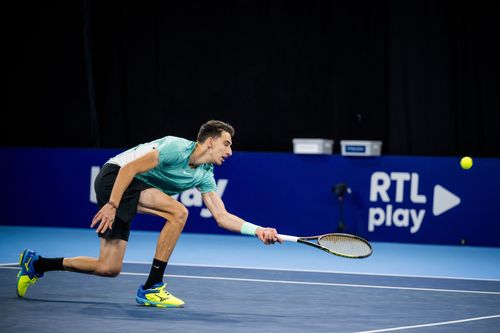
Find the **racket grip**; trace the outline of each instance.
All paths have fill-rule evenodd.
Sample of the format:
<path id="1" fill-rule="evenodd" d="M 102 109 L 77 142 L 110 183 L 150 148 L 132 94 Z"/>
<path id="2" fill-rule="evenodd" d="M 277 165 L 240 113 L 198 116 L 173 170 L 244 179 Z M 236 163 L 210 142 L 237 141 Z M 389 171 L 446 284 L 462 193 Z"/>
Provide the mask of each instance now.
<path id="1" fill-rule="evenodd" d="M 287 235 L 278 234 L 278 237 L 285 241 L 293 242 L 297 242 L 299 238 L 299 237 Z"/>

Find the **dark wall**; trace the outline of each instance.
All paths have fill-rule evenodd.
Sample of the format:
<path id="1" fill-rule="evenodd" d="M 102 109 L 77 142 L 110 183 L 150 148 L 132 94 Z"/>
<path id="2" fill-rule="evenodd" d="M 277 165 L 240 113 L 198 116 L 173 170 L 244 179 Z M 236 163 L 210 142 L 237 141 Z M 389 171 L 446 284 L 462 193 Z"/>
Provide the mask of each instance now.
<path id="1" fill-rule="evenodd" d="M 7 102 L 1 127 L 2 146 L 125 147 L 166 135 L 177 135 L 194 139 L 201 122 L 214 118 L 228 121 L 237 128 L 234 149 L 252 151 L 291 151 L 293 137 L 318 137 L 334 139 L 382 139 L 384 154 L 500 156 L 499 49 L 500 14 L 494 2 L 417 0 L 413 1 L 288 1 L 177 1 L 108 2 L 104 1 L 38 2 L 30 5 L 16 4 L 6 11 Z"/>

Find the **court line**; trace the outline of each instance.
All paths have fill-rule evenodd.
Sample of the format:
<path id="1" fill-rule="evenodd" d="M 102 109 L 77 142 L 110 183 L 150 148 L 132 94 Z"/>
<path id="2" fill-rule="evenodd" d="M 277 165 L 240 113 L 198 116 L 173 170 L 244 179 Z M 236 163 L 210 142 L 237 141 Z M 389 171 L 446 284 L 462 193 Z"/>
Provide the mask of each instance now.
<path id="1" fill-rule="evenodd" d="M 293 269 L 282 268 L 264 267 L 243 266 L 223 265 L 198 264 L 182 263 L 176 263 L 174 262 L 169 264 L 169 266 L 191 267 L 214 268 L 234 269 L 253 270 L 276 271 L 292 272 L 315 273 L 340 274 L 351 275 L 371 276 L 392 277 L 414 278 L 437 279 L 466 280 L 464 281 L 483 281 L 500 282 L 500 279 L 467 278 L 463 277 L 435 276 L 415 275 L 393 274 L 374 273 L 352 272 L 341 271 L 321 270 Z M 126 264 L 136 264 L 151 265 L 151 262 L 145 261 L 122 261 Z M 0 263 L 0 267 L 7 266 L 18 265 L 18 261 L 14 263 Z"/>
<path id="2" fill-rule="evenodd" d="M 471 278 L 462 277 L 442 276 L 411 275 L 399 274 L 372 273 L 358 272 L 335 271 L 329 270 L 318 270 L 296 269 L 265 267 L 242 266 L 224 265 L 199 264 L 185 263 L 177 263 L 173 262 L 168 264 L 171 266 L 199 267 L 208 268 L 222 268 L 235 269 L 258 270 L 280 271 L 293 272 L 318 273 L 344 274 L 349 275 L 377 276 L 388 277 L 398 277 L 415 278 L 438 279 L 464 280 L 473 281 L 485 281 L 500 282 L 500 279 Z M 151 262 L 143 261 L 124 261 L 124 263 L 135 264 L 140 264 L 151 265 Z"/>
<path id="3" fill-rule="evenodd" d="M 233 278 L 213 276 L 200 276 L 186 275 L 168 274 L 164 277 L 177 278 L 198 279 L 230 281 L 247 282 L 272 283 L 281 284 L 311 285 L 322 286 L 347 287 L 356 288 L 388 289 L 399 290 L 422 291 L 445 292 L 479 294 L 496 295 L 500 295 L 500 292 L 488 291 L 467 290 L 447 289 L 423 288 L 389 286 L 372 285 L 348 284 L 317 282 L 285 280 L 254 279 L 244 278 Z M 127 275 L 144 276 L 148 276 L 148 273 L 142 273 L 122 272 L 121 274 Z"/>
<path id="4" fill-rule="evenodd" d="M 469 318 L 458 320 L 443 322 L 432 323 L 416 325 L 409 326 L 405 326 L 390 328 L 374 330 L 355 332 L 358 333 L 375 333 L 402 330 L 427 327 L 447 325 L 452 324 L 468 322 L 473 321 L 485 320 L 489 319 L 500 318 L 500 314 L 496 315 L 479 317 Z"/>
<path id="5" fill-rule="evenodd" d="M 442 292 L 461 293 L 495 295 L 500 295 L 500 292 L 488 291 L 467 290 L 449 289 L 425 288 L 408 287 L 388 286 L 373 285 L 351 284 L 316 282 L 285 280 L 254 279 L 246 278 L 236 278 L 213 276 L 177 275 L 179 274 L 166 274 L 165 277 L 176 278 L 198 279 L 213 280 L 235 281 L 242 282 L 251 282 L 268 283 L 285 284 L 308 285 L 324 286 L 341 287 L 360 288 L 383 289 L 401 290 L 420 291 Z M 148 276 L 150 273 L 122 272 L 119 275 L 142 276 Z M 20 269 L 17 267 L 8 267 L 0 266 L 0 269 Z"/>

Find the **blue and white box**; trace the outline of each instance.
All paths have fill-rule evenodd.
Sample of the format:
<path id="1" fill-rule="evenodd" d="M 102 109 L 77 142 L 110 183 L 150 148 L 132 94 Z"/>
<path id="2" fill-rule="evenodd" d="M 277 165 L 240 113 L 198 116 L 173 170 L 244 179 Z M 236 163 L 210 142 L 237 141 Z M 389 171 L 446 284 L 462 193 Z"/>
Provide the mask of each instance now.
<path id="1" fill-rule="evenodd" d="M 346 156 L 380 156 L 382 149 L 382 141 L 377 141 L 355 140 L 341 140 L 341 155 Z"/>

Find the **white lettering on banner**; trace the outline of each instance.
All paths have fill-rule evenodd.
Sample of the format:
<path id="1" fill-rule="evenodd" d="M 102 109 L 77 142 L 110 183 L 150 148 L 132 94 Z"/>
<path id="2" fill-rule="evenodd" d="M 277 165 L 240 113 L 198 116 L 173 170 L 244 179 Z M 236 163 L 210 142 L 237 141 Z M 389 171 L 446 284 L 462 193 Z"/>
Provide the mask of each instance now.
<path id="1" fill-rule="evenodd" d="M 190 189 L 185 191 L 180 194 L 180 201 L 187 207 L 201 207 L 203 204 L 202 195 L 198 190 L 194 189 Z M 228 179 L 219 179 L 217 182 L 217 189 L 216 191 L 219 196 L 222 197 L 228 183 Z M 207 208 L 202 208 L 200 212 L 200 216 L 204 218 L 209 218 L 213 216 Z M 179 195 L 176 195 L 175 198 L 178 199 Z"/>
<path id="2" fill-rule="evenodd" d="M 193 206 L 197 207 L 201 207 L 202 205 L 202 198 L 201 194 L 198 190 L 194 189 L 190 189 L 185 191 L 180 194 L 180 200 L 185 206 L 189 207 Z"/>
<path id="3" fill-rule="evenodd" d="M 368 232 L 374 232 L 376 227 L 384 226 L 389 227 L 394 226 L 400 228 L 410 228 L 410 233 L 415 234 L 421 227 L 426 211 L 425 209 L 394 208 L 391 202 L 391 198 L 388 191 L 395 182 L 394 202 L 399 203 L 404 203 L 405 184 L 409 181 L 410 189 L 410 201 L 415 204 L 427 204 L 427 198 L 424 194 L 419 194 L 419 177 L 418 173 L 399 172 L 393 172 L 389 173 L 377 171 L 372 174 L 370 184 L 370 202 L 377 202 L 379 198 L 384 203 L 388 204 L 384 207 L 370 207 L 368 213 Z M 459 198 L 440 185 L 436 185 L 434 189 L 433 214 L 437 216 L 461 203 Z"/>
<path id="4" fill-rule="evenodd" d="M 407 209 L 399 208 L 393 211 L 393 206 L 389 204 L 386 208 L 385 212 L 384 209 L 379 207 L 369 208 L 369 220 L 368 231 L 373 232 L 376 227 L 384 225 L 388 227 L 392 225 L 399 227 L 409 227 L 411 222 L 411 226 L 410 231 L 412 234 L 417 232 L 420 228 L 425 214 L 425 210 L 423 209 L 418 210 L 412 209 Z"/>
<path id="5" fill-rule="evenodd" d="M 98 166 L 91 166 L 90 188 L 90 202 L 93 203 L 97 203 L 96 195 L 94 187 L 95 178 L 96 178 L 100 170 L 100 167 Z"/>
<path id="6" fill-rule="evenodd" d="M 395 181 L 396 181 L 395 201 L 399 203 L 403 202 L 403 200 L 404 182 L 409 180 L 410 178 L 410 173 L 392 172 L 391 175 L 391 179 Z"/>
<path id="7" fill-rule="evenodd" d="M 386 202 L 390 201 L 387 191 L 389 189 L 391 181 L 388 175 L 384 172 L 374 172 L 371 177 L 370 194 L 370 202 L 377 202 L 377 195 L 380 195 L 382 201 Z"/>
<path id="8" fill-rule="evenodd" d="M 426 195 L 422 195 L 418 194 L 419 176 L 417 173 L 412 173 L 410 192 L 410 198 L 413 203 L 418 203 L 425 204 L 427 201 Z"/>
<path id="9" fill-rule="evenodd" d="M 370 190 L 370 202 L 376 202 L 379 195 L 383 202 L 390 202 L 390 198 L 388 194 L 388 190 L 391 185 L 391 180 L 396 181 L 395 201 L 400 203 L 403 202 L 404 196 L 404 182 L 410 180 L 410 200 L 415 203 L 426 203 L 426 196 L 418 194 L 418 188 L 419 176 L 416 172 L 411 174 L 404 172 L 393 172 L 389 175 L 384 172 L 376 172 L 372 174 Z"/>
<path id="10" fill-rule="evenodd" d="M 218 195 L 222 198 L 224 192 L 227 186 L 228 182 L 228 180 L 226 179 L 219 179 L 217 182 L 217 189 L 216 191 Z M 200 215 L 201 217 L 208 218 L 212 217 L 212 215 L 208 209 L 206 208 L 202 208 Z"/>
<path id="11" fill-rule="evenodd" d="M 178 200 L 182 203 L 187 207 L 202 207 L 203 203 L 202 196 L 198 190 L 194 189 L 190 189 L 183 192 L 178 195 L 173 195 L 172 198 Z M 97 203 L 96 195 L 95 191 L 94 186 L 95 179 L 100 170 L 100 166 L 91 166 L 90 189 L 90 203 Z M 217 182 L 217 194 L 222 197 L 228 183 L 228 179 L 219 179 Z M 207 208 L 202 208 L 200 212 L 200 216 L 204 218 L 209 218 L 213 216 Z"/>

